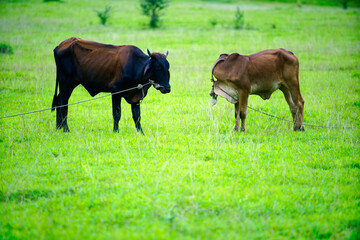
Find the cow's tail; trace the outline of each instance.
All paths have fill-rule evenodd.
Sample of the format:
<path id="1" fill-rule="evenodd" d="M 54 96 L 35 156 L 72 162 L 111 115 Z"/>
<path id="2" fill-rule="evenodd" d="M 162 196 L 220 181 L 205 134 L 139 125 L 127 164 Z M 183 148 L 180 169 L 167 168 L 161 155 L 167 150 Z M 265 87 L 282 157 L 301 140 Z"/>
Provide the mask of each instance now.
<path id="1" fill-rule="evenodd" d="M 58 104 L 58 93 L 57 95 L 59 83 L 58 73 L 57 72 L 56 80 L 55 93 L 53 98 L 51 111 L 54 111 L 56 107 Z"/>
<path id="2" fill-rule="evenodd" d="M 59 82 L 59 78 L 58 61 L 57 57 L 58 55 L 58 46 L 53 50 L 54 54 L 54 57 L 56 65 L 56 78 L 55 93 L 53 98 L 51 111 L 54 111 L 55 109 L 58 105 L 58 92 Z"/>

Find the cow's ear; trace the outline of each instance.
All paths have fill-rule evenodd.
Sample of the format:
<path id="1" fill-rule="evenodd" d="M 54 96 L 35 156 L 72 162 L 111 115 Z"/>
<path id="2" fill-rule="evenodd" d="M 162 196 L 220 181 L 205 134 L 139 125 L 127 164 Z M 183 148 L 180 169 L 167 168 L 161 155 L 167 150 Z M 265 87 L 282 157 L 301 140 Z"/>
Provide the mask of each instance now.
<path id="1" fill-rule="evenodd" d="M 148 50 L 150 49 L 147 49 L 147 52 L 150 57 L 152 57 L 152 53 Z"/>
<path id="2" fill-rule="evenodd" d="M 146 73 L 147 75 L 150 70 L 150 60 L 146 65 L 144 69 L 144 73 L 143 73 L 145 77 Z"/>
<path id="3" fill-rule="evenodd" d="M 169 52 L 167 51 L 165 55 L 167 57 Z"/>

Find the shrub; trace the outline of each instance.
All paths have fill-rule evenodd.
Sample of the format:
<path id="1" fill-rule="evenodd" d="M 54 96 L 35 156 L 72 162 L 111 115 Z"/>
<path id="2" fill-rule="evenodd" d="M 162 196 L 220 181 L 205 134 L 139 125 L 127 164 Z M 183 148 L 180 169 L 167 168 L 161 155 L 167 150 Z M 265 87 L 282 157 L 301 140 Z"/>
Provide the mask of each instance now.
<path id="1" fill-rule="evenodd" d="M 348 2 L 350 2 L 350 0 L 339 0 L 339 1 L 342 5 L 344 9 L 347 9 L 348 4 L 347 6 Z"/>
<path id="2" fill-rule="evenodd" d="M 0 53 L 9 54 L 13 54 L 13 50 L 11 46 L 8 44 L 4 43 L 0 43 Z"/>
<path id="3" fill-rule="evenodd" d="M 218 24 L 218 20 L 215 18 L 213 18 L 209 20 L 209 24 L 210 23 L 212 27 L 214 27 Z"/>
<path id="4" fill-rule="evenodd" d="M 111 8 L 110 6 L 106 6 L 104 10 L 102 11 L 95 11 L 97 12 L 97 16 L 98 16 L 102 25 L 105 25 L 107 21 L 110 16 Z"/>
<path id="5" fill-rule="evenodd" d="M 244 27 L 244 13 L 241 11 L 240 10 L 238 6 L 235 14 L 234 25 L 235 30 L 236 29 L 243 29 Z"/>
<path id="6" fill-rule="evenodd" d="M 140 1 L 140 5 L 143 14 L 150 17 L 150 21 L 149 24 L 150 28 L 155 28 L 159 27 L 160 18 L 160 14 L 161 10 L 162 10 L 168 6 L 168 0 L 142 0 Z"/>
<path id="7" fill-rule="evenodd" d="M 301 0 L 297 0 L 297 7 L 301 8 L 302 6 L 302 1 Z"/>

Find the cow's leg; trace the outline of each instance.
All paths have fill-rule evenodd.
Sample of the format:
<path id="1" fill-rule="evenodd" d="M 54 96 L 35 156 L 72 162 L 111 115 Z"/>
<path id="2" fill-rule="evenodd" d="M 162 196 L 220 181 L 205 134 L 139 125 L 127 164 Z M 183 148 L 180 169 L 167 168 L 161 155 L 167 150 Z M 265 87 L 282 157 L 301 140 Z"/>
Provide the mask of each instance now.
<path id="1" fill-rule="evenodd" d="M 238 131 L 240 126 L 240 119 L 241 121 L 241 131 L 244 132 L 246 131 L 245 124 L 247 112 L 247 106 L 249 94 L 246 90 L 240 90 L 239 95 L 239 103 L 238 101 L 235 105 L 235 116 L 236 120 L 235 125 L 235 130 Z"/>
<path id="2" fill-rule="evenodd" d="M 238 131 L 240 126 L 240 113 L 239 102 L 238 102 L 234 104 L 235 110 L 235 130 Z"/>
<path id="3" fill-rule="evenodd" d="M 291 93 L 292 99 L 293 99 L 296 106 L 297 106 L 297 110 L 295 115 L 293 128 L 295 132 L 296 131 L 303 131 L 305 130 L 304 125 L 303 115 L 304 101 L 300 93 L 299 88 L 292 90 Z"/>
<path id="4" fill-rule="evenodd" d="M 58 102 L 59 106 L 65 105 L 67 105 L 56 109 L 57 111 L 57 129 L 59 129 L 63 128 L 64 133 L 65 132 L 69 132 L 69 128 L 67 122 L 68 108 L 67 104 L 73 90 L 78 84 L 79 83 L 74 83 L 66 85 L 64 86 L 60 81 L 60 92 L 58 98 Z"/>
<path id="5" fill-rule="evenodd" d="M 291 94 L 289 90 L 289 89 L 284 86 L 281 86 L 280 89 L 283 93 L 286 100 L 289 106 L 292 116 L 293 121 L 295 121 L 296 111 L 297 113 L 297 107 L 294 103 L 292 99 Z"/>
<path id="6" fill-rule="evenodd" d="M 114 132 L 118 132 L 118 124 L 120 120 L 121 116 L 121 96 L 119 95 L 112 95 L 112 106 L 113 112 L 114 126 L 113 130 Z"/>
<path id="7" fill-rule="evenodd" d="M 141 132 L 139 133 L 144 134 L 142 129 L 141 126 L 140 119 L 141 121 L 140 110 L 140 102 L 136 103 L 132 103 L 131 106 L 133 118 L 137 131 L 137 132 Z"/>
<path id="8" fill-rule="evenodd" d="M 303 110 L 304 105 L 304 101 L 300 93 L 299 86 L 293 86 L 289 88 L 291 89 L 283 88 L 285 87 L 280 88 L 283 92 L 287 102 L 288 102 L 293 118 L 293 127 L 294 131 L 304 131 Z"/>
<path id="9" fill-rule="evenodd" d="M 56 111 L 56 129 L 60 129 L 59 130 L 62 128 L 62 124 L 61 113 L 59 108 L 57 108 Z M 58 103 L 57 107 L 59 105 Z"/>
<path id="10" fill-rule="evenodd" d="M 59 129 L 63 128 L 64 133 L 65 132 L 69 132 L 69 128 L 68 127 L 67 122 L 68 106 L 62 106 L 64 107 L 57 108 L 57 129 Z M 71 95 L 64 91 L 59 93 L 59 104 L 60 106 L 69 104 L 68 103 L 68 100 L 70 96 Z"/>
<path id="11" fill-rule="evenodd" d="M 59 118 L 59 124 L 57 128 L 59 129 L 63 128 L 64 133 L 65 132 L 69 132 L 69 128 L 67 123 L 68 107 L 69 106 L 63 106 L 65 107 L 58 108 L 57 114 Z M 60 106 L 69 104 L 68 103 L 69 98 L 71 94 L 72 93 L 64 92 L 62 95 L 60 92 L 59 96 L 60 96 L 59 100 Z"/>

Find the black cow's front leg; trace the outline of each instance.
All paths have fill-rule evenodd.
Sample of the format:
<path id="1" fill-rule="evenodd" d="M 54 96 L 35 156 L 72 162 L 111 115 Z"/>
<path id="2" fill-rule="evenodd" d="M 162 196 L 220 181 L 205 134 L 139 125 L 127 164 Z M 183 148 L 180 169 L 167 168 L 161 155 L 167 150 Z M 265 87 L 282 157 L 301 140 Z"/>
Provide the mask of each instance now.
<path id="1" fill-rule="evenodd" d="M 117 95 L 112 95 L 112 105 L 113 111 L 114 127 L 113 131 L 116 132 L 118 132 L 118 124 L 120 120 L 121 116 L 121 96 Z"/>
<path id="2" fill-rule="evenodd" d="M 143 130 L 142 131 L 140 120 L 141 120 L 140 111 L 140 102 L 136 103 L 132 103 L 131 106 L 133 118 L 137 131 L 138 132 L 139 132 L 144 135 Z"/>

